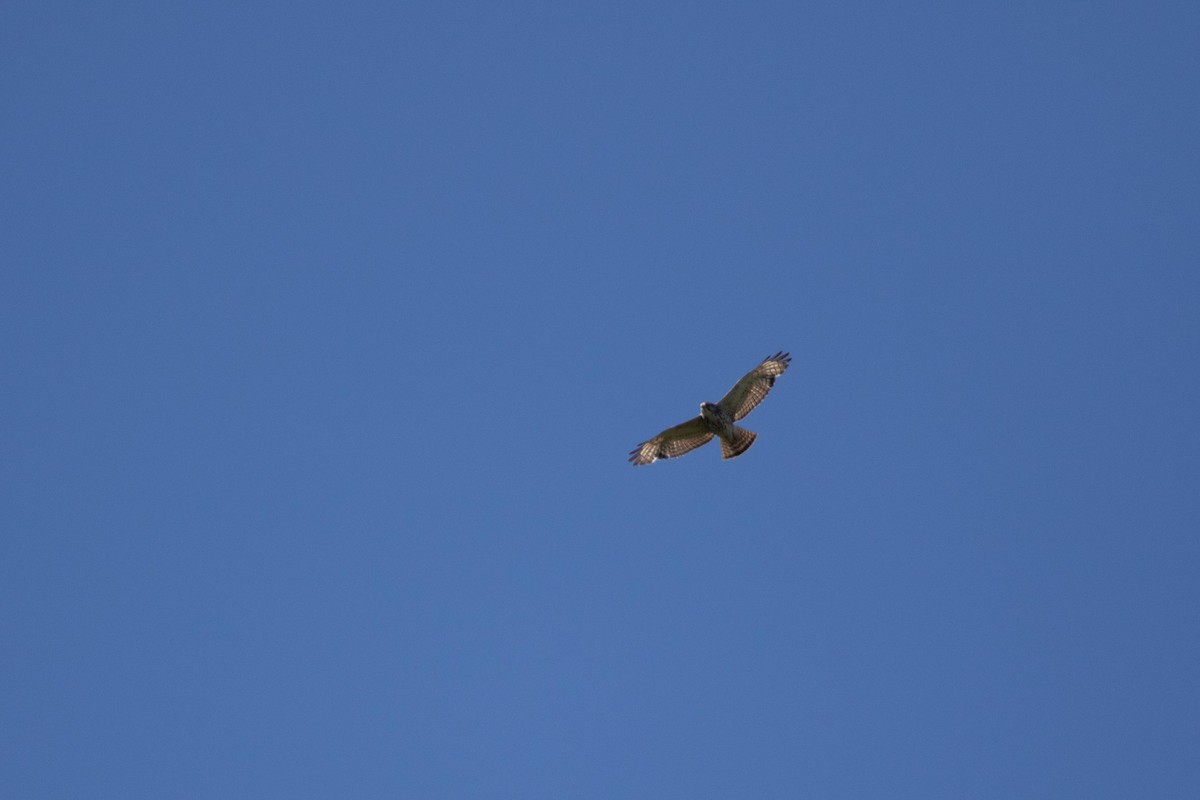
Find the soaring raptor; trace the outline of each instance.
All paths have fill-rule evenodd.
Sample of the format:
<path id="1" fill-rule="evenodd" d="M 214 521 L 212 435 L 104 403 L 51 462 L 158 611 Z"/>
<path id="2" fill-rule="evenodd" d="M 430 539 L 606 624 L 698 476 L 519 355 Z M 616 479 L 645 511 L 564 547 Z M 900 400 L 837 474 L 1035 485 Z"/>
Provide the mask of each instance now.
<path id="1" fill-rule="evenodd" d="M 754 443 L 757 434 L 733 424 L 750 413 L 765 397 L 775 383 L 776 377 L 784 373 L 790 364 L 791 358 L 785 351 L 769 357 L 747 374 L 716 404 L 706 402 L 701 404 L 699 416 L 665 430 L 653 438 L 637 446 L 630 454 L 629 461 L 635 465 L 651 464 L 656 460 L 680 456 L 707 443 L 716 435 L 720 440 L 723 460 L 741 455 Z"/>

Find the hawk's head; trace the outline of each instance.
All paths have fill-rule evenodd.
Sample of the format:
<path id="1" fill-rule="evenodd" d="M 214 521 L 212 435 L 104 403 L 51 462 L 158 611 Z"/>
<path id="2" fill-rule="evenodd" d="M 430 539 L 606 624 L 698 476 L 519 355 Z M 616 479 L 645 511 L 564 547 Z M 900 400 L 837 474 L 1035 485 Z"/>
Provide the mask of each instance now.
<path id="1" fill-rule="evenodd" d="M 701 415 L 708 423 L 714 431 L 731 428 L 733 424 L 733 420 L 727 411 L 718 404 L 704 402 L 700 406 Z"/>
<path id="2" fill-rule="evenodd" d="M 703 402 L 700 406 L 700 412 L 702 416 L 714 422 L 719 420 L 721 415 L 718 404 L 707 402 Z"/>

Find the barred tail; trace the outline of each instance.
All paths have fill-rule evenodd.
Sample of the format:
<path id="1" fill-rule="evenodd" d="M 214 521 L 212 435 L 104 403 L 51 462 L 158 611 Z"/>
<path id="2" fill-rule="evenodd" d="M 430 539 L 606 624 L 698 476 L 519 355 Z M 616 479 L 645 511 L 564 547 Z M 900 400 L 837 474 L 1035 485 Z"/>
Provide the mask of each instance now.
<path id="1" fill-rule="evenodd" d="M 747 450 L 755 441 L 757 434 L 753 432 L 737 426 L 732 426 L 732 436 L 728 439 L 721 437 L 722 459 L 730 459 L 739 456 Z"/>

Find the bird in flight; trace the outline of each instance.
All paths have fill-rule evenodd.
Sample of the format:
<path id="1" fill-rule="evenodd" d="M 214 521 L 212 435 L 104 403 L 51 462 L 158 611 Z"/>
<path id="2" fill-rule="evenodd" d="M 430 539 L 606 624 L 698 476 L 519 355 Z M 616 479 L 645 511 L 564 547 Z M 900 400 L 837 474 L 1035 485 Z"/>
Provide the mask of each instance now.
<path id="1" fill-rule="evenodd" d="M 754 442 L 757 434 L 733 424 L 750 413 L 766 396 L 774 384 L 777 377 L 787 371 L 792 356 L 782 351 L 767 358 L 737 382 L 731 390 L 716 404 L 705 402 L 700 405 L 700 415 L 663 431 L 653 438 L 640 444 L 630 452 L 629 460 L 634 466 L 650 464 L 657 460 L 680 456 L 707 443 L 715 436 L 720 439 L 723 459 L 735 458 L 745 452 Z"/>

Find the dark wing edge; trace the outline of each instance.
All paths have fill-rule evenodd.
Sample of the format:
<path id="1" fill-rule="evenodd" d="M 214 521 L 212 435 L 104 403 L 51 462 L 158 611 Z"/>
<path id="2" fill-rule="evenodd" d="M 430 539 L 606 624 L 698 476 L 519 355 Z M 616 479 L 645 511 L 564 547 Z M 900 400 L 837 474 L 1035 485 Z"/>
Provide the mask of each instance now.
<path id="1" fill-rule="evenodd" d="M 785 372 L 790 365 L 791 357 L 788 352 L 780 351 L 775 354 L 767 357 L 756 367 L 739 380 L 720 402 L 721 406 L 730 413 L 735 421 L 741 420 L 760 404 L 773 386 L 777 377 Z"/>
<path id="2" fill-rule="evenodd" d="M 714 436 L 701 416 L 697 416 L 685 422 L 667 429 L 651 439 L 640 444 L 630 452 L 628 461 L 635 466 L 647 465 L 657 460 L 677 457 L 685 454 L 709 442 Z"/>

